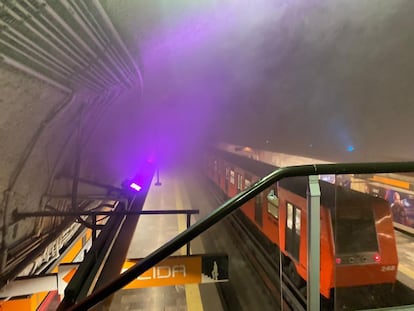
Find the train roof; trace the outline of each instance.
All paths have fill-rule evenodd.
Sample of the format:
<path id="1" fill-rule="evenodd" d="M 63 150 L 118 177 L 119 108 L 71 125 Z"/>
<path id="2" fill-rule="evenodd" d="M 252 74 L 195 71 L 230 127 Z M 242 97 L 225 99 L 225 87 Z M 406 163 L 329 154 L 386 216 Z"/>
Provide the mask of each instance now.
<path id="1" fill-rule="evenodd" d="M 212 152 L 228 162 L 235 165 L 252 174 L 259 177 L 263 177 L 278 169 L 278 167 L 262 162 L 256 160 L 225 151 L 217 149 L 213 149 Z"/>
<path id="2" fill-rule="evenodd" d="M 332 209 L 338 204 L 338 197 L 343 203 L 343 200 L 349 201 L 356 200 L 360 201 L 363 200 L 371 200 L 371 202 L 378 200 L 384 201 L 383 199 L 377 198 L 367 194 L 343 187 L 326 182 L 322 180 L 319 180 L 321 195 L 321 204 Z M 278 169 L 278 167 L 252 159 L 220 150 L 214 150 L 213 153 L 230 163 L 243 169 L 259 177 L 263 177 Z M 300 177 L 293 177 L 285 178 L 279 181 L 279 186 L 291 192 L 303 197 L 306 197 L 308 186 L 308 177 L 298 176 Z"/>
<path id="3" fill-rule="evenodd" d="M 341 205 L 346 201 L 348 205 L 352 202 L 360 202 L 357 204 L 361 204 L 361 202 L 372 203 L 381 201 L 385 203 L 385 200 L 360 192 L 344 187 L 326 182 L 322 180 L 319 180 L 321 195 L 320 199 L 322 205 L 329 208 L 334 211 L 334 208 L 339 205 Z M 308 177 L 288 177 L 290 178 L 285 178 L 279 181 L 279 186 L 290 191 L 291 192 L 303 197 L 306 197 L 308 186 Z"/>
<path id="4" fill-rule="evenodd" d="M 306 196 L 307 191 L 308 187 L 308 178 L 305 176 L 300 176 L 294 177 L 285 178 L 279 181 L 279 185 L 284 188 L 300 196 Z M 335 192 L 336 188 L 343 188 L 333 184 L 320 180 L 319 181 L 321 192 L 326 197 L 334 197 Z"/>

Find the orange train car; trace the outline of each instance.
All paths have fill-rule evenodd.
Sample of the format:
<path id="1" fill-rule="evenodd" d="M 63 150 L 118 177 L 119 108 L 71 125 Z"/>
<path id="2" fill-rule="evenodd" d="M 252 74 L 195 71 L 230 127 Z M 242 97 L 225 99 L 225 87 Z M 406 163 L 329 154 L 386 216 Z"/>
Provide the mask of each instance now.
<path id="1" fill-rule="evenodd" d="M 325 182 L 320 180 L 321 196 L 321 212 L 320 291 L 323 296 L 330 298 L 332 290 L 337 287 L 349 287 L 391 283 L 396 281 L 398 261 L 395 236 L 389 203 L 382 199 Z M 300 289 L 305 287 L 307 276 L 307 200 L 306 196 L 308 180 L 305 176 L 283 179 L 254 198 L 241 207 L 243 214 L 263 233 L 265 237 L 279 248 L 283 255 L 283 262 L 293 283 Z M 206 174 L 228 197 L 232 197 L 277 168 L 268 164 L 218 150 L 213 150 L 206 155 Z"/>

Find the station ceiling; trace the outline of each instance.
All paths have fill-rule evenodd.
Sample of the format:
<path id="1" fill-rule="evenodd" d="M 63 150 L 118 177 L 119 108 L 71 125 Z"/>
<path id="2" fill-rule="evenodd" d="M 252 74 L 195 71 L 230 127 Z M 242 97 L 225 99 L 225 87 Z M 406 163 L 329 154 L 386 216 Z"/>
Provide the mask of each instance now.
<path id="1" fill-rule="evenodd" d="M 133 1 L 107 2 L 108 12 L 144 71 L 146 86 L 144 104 L 152 107 L 160 124 L 171 124 L 184 132 L 177 135 L 186 140 L 189 133 L 261 148 L 337 161 L 412 160 L 414 148 L 410 141 L 411 134 L 410 125 L 414 110 L 411 100 L 414 90 L 411 85 L 414 73 L 414 35 L 411 14 L 414 9 L 413 1 L 345 0 L 341 1 L 196 1 L 173 2 L 169 1 L 137 2 Z"/>
<path id="2" fill-rule="evenodd" d="M 137 171 L 141 159 L 154 155 L 172 163 L 184 159 L 207 143 L 223 141 L 240 145 L 316 158 L 334 162 L 412 160 L 414 153 L 411 123 L 414 113 L 414 19 L 414 2 L 410 0 L 315 0 L 201 1 L 69 0 L 51 1 L 25 0 L 21 1 L 3 1 L 0 7 L 0 179 L 2 272 L 15 246 L 34 232 L 39 235 L 50 230 L 52 223 L 27 220 L 16 222 L 12 216 L 15 210 L 40 210 L 51 204 L 65 209 L 72 202 L 49 201 L 47 193 L 72 195 L 73 176 L 118 185 Z"/>

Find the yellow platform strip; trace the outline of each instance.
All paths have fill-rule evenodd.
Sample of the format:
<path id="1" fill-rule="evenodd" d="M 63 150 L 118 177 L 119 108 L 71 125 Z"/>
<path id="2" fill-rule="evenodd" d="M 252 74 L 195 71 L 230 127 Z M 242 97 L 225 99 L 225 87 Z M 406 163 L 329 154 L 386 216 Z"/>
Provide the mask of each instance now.
<path id="1" fill-rule="evenodd" d="M 201 300 L 201 296 L 198 284 L 186 284 L 185 287 L 186 295 L 186 299 L 188 310 L 197 311 L 203 311 L 203 306 Z M 177 182 L 178 181 L 174 181 L 175 187 L 176 208 L 179 210 L 184 210 L 183 202 L 179 186 Z M 178 227 L 179 232 L 186 230 L 186 215 L 177 215 Z M 180 251 L 182 255 L 186 255 L 186 247 L 182 247 Z"/>
<path id="2" fill-rule="evenodd" d="M 412 279 L 414 279 L 414 271 L 405 265 L 400 263 L 399 262 L 398 269 L 399 271 L 404 274 L 408 276 Z"/>
<path id="3" fill-rule="evenodd" d="M 380 176 L 374 175 L 376 176 L 373 176 L 372 180 L 385 184 L 393 186 L 404 189 L 410 189 L 410 184 L 407 182 L 394 179 L 386 177 Z"/>

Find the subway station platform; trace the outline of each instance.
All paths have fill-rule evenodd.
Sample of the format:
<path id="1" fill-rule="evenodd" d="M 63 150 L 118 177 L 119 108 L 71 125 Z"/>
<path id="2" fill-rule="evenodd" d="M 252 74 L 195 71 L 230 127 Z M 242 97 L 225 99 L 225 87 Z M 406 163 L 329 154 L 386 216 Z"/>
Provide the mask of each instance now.
<path id="1" fill-rule="evenodd" d="M 396 230 L 395 232 L 396 236 L 397 244 L 397 248 L 399 260 L 397 279 L 404 284 L 410 288 L 414 289 L 414 237 L 411 236 Z"/>
<path id="2" fill-rule="evenodd" d="M 216 283 L 210 284 L 193 284 L 127 289 L 120 290 L 113 297 L 109 310 L 172 310 L 228 310 L 222 304 L 219 290 Z M 208 199 L 209 195 L 203 187 L 203 183 L 193 173 L 178 171 L 161 171 L 161 186 L 155 186 L 156 178 L 155 176 L 153 182 L 144 205 L 144 211 L 155 210 L 199 210 L 199 214 L 191 217 L 191 224 L 207 215 L 219 205 Z M 186 215 L 141 215 L 139 220 L 127 254 L 127 259 L 143 258 L 181 232 L 186 229 Z M 399 260 L 398 273 L 398 281 L 414 290 L 414 245 L 413 237 L 395 230 Z M 207 254 L 215 251 L 222 252 L 224 247 L 230 254 L 231 263 L 229 269 L 235 269 L 236 264 L 240 263 L 239 259 L 231 253 L 232 243 L 225 240 L 223 235 L 217 235 L 213 239 L 205 233 L 191 242 L 191 254 Z M 245 272 L 238 280 L 235 274 L 231 273 L 231 285 L 237 287 L 237 295 L 246 310 L 255 310 L 255 303 L 265 300 L 258 298 L 258 287 L 253 285 L 258 283 L 253 279 L 249 279 Z M 186 254 L 186 248 L 184 247 L 174 254 L 174 256 L 181 256 Z M 261 310 L 268 310 L 272 309 L 262 305 Z"/>
<path id="3" fill-rule="evenodd" d="M 200 310 L 222 310 L 220 299 L 215 284 L 188 284 L 184 285 L 167 286 L 131 289 L 123 289 L 114 295 L 110 309 L 115 311 L 124 310 L 132 310 L 136 311 L 143 310 L 165 311 Z M 139 220 L 127 254 L 127 259 L 143 258 L 179 233 L 186 229 L 186 215 L 141 215 Z M 191 223 L 195 222 L 199 217 L 208 214 L 211 210 L 210 205 L 202 204 L 192 207 L 188 195 L 188 184 L 190 180 L 178 179 L 173 172 L 162 172 L 161 180 L 162 186 L 156 186 L 154 179 L 146 201 L 143 210 L 200 209 L 200 215 L 192 216 Z M 205 254 L 202 238 L 198 237 L 191 244 L 191 254 Z M 183 247 L 173 256 L 185 255 L 187 248 Z"/>

